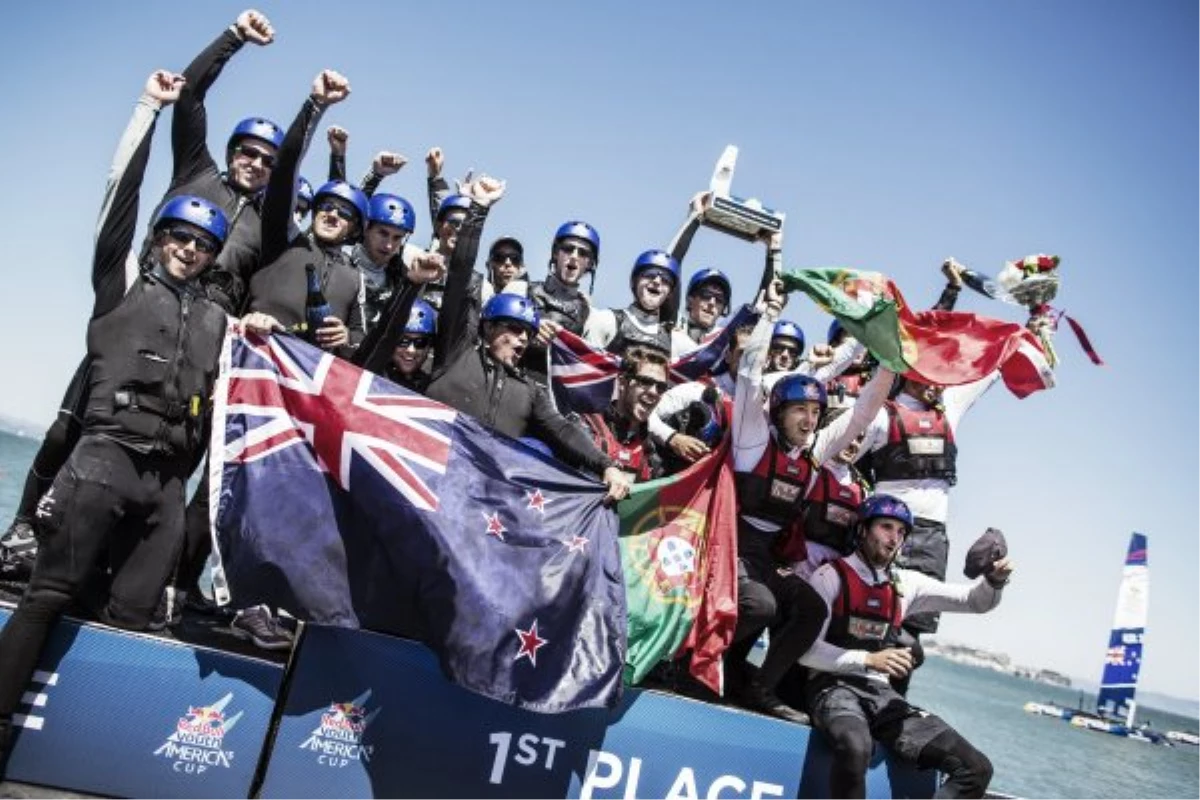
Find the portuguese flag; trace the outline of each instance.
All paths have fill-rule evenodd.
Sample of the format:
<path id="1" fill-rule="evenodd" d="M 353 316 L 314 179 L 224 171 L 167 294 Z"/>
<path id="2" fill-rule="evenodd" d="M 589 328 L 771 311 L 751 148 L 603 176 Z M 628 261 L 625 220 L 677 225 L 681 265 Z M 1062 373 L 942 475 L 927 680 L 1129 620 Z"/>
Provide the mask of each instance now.
<path id="1" fill-rule="evenodd" d="M 628 613 L 628 645 L 625 682 L 637 684 L 660 661 L 691 650 L 690 673 L 719 695 L 723 690 L 721 658 L 732 639 L 737 615 L 736 592 L 736 496 L 729 458 L 729 436 L 716 450 L 681 473 L 662 479 L 635 485 L 629 498 L 619 504 L 621 559 L 625 578 Z"/>
<path id="2" fill-rule="evenodd" d="M 848 333 L 863 343 L 881 364 L 896 373 L 929 384 L 951 386 L 974 382 L 998 369 L 1009 391 L 1021 398 L 1054 385 L 1053 373 L 1038 338 L 1024 326 L 965 312 L 912 310 L 893 281 L 881 274 L 841 268 L 821 268 L 787 271 L 781 276 L 787 291 L 801 290 L 841 322 Z"/>

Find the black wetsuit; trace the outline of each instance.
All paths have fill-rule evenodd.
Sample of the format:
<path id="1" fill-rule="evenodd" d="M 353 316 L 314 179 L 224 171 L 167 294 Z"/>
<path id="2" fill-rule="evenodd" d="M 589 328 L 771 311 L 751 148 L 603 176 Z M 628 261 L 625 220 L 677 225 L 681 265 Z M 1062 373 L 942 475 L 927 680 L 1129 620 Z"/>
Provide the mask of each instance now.
<path id="1" fill-rule="evenodd" d="M 180 286 L 160 269 L 145 272 L 126 292 L 125 262 L 135 235 L 138 200 L 156 117 L 139 109 L 127 135 L 137 141 L 98 231 L 92 274 L 95 301 L 87 336 L 91 370 L 81 439 L 38 506 L 37 523 L 41 550 L 27 592 L 0 636 L 0 724 L 8 723 L 35 668 L 55 622 L 80 589 L 94 562 L 107 550 L 113 575 L 107 602 L 99 612 L 102 621 L 125 628 L 142 629 L 148 623 L 174 565 L 183 533 L 184 494 L 187 477 L 205 438 L 203 406 L 211 393 L 227 317 L 220 306 L 195 291 L 198 282 Z"/>
<path id="2" fill-rule="evenodd" d="M 473 203 L 461 230 L 451 262 L 435 346 L 434 372 L 426 393 L 431 398 L 474 416 L 485 425 L 513 438 L 529 435 L 546 442 L 558 457 L 569 464 L 601 474 L 614 462 L 597 449 L 585 432 L 558 413 L 544 389 L 525 376 L 522 370 L 506 367 L 492 358 L 461 310 L 467 301 L 470 279 L 487 210 Z"/>

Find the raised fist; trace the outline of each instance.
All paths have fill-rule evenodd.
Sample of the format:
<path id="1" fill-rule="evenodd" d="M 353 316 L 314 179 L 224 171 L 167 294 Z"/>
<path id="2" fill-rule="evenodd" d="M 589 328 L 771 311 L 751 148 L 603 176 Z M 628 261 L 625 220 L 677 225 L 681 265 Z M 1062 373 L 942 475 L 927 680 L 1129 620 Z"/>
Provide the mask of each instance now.
<path id="1" fill-rule="evenodd" d="M 385 176 L 392 175 L 398 172 L 401 168 L 407 164 L 408 159 L 402 155 L 386 151 L 382 151 L 375 156 L 372 165 L 372 171 L 381 176 Z"/>
<path id="2" fill-rule="evenodd" d="M 186 81 L 183 76 L 164 70 L 156 70 L 148 78 L 144 89 L 145 93 L 156 100 L 163 106 L 170 105 L 177 100 Z"/>
<path id="3" fill-rule="evenodd" d="M 423 251 L 414 256 L 409 267 L 408 279 L 414 283 L 420 284 L 439 281 L 443 276 L 446 268 L 446 261 L 440 254 Z"/>
<path id="4" fill-rule="evenodd" d="M 336 155 L 341 156 L 345 156 L 348 142 L 348 131 L 340 126 L 332 125 L 327 130 L 327 138 L 331 151 Z"/>
<path id="5" fill-rule="evenodd" d="M 350 84 L 344 76 L 333 70 L 325 69 L 314 79 L 311 96 L 317 102 L 324 105 L 331 105 L 346 99 L 350 93 Z"/>
<path id="6" fill-rule="evenodd" d="M 429 149 L 425 157 L 425 161 L 427 165 L 428 177 L 432 179 L 437 177 L 441 174 L 444 162 L 444 156 L 441 148 L 436 146 Z"/>
<path id="7" fill-rule="evenodd" d="M 506 185 L 505 181 L 493 178 L 487 175 L 482 175 L 463 187 L 463 193 L 482 206 L 487 207 L 501 199 L 505 191 Z"/>
<path id="8" fill-rule="evenodd" d="M 941 267 L 942 272 L 945 276 L 949 284 L 957 288 L 961 288 L 962 284 L 962 279 L 961 275 L 964 267 L 952 257 L 945 260 Z"/>
<path id="9" fill-rule="evenodd" d="M 256 10 L 250 9 L 241 13 L 237 19 L 235 24 L 239 34 L 243 40 L 262 46 L 269 44 L 274 40 L 274 30 L 266 16 Z"/>

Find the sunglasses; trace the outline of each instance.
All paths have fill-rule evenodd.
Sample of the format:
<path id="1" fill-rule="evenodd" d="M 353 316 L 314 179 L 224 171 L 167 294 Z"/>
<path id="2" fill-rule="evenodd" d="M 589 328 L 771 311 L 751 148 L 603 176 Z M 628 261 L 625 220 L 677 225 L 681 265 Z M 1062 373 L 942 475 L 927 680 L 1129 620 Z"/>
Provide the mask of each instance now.
<path id="1" fill-rule="evenodd" d="M 589 247 L 575 244 L 560 244 L 558 250 L 562 253 L 568 255 L 577 255 L 583 258 L 590 259 L 594 257 L 593 251 Z"/>
<path id="2" fill-rule="evenodd" d="M 664 394 L 670 387 L 669 383 L 665 381 L 658 381 L 652 378 L 641 375 L 633 375 L 629 379 L 644 389 L 653 389 L 659 394 Z"/>
<path id="3" fill-rule="evenodd" d="M 324 200 L 316 205 L 316 211 L 328 213 L 332 214 L 349 223 L 354 223 L 357 219 L 357 212 L 343 205 L 332 200 Z"/>
<path id="4" fill-rule="evenodd" d="M 665 270 L 657 268 L 651 268 L 642 271 L 638 276 L 638 280 L 652 280 L 657 279 L 665 283 L 674 283 L 674 276 L 669 272 Z"/>
<path id="5" fill-rule="evenodd" d="M 771 352 L 778 353 L 785 353 L 795 357 L 799 356 L 800 350 L 794 346 L 788 345 L 776 345 L 772 344 L 769 349 Z"/>
<path id="6" fill-rule="evenodd" d="M 209 236 L 180 227 L 165 229 L 166 235 L 179 244 L 185 247 L 190 244 L 194 244 L 196 251 L 205 254 L 213 254 L 219 250 L 219 244 Z"/>
<path id="7" fill-rule="evenodd" d="M 449 225 L 453 229 L 457 230 L 461 228 L 465 221 L 465 215 L 461 215 L 457 216 L 449 216 L 443 219 L 443 224 Z"/>
<path id="8" fill-rule="evenodd" d="M 252 162 L 256 160 L 260 161 L 263 167 L 267 169 L 272 169 L 276 162 L 276 156 L 272 154 L 248 144 L 239 144 L 236 148 L 236 153 Z"/>
<path id="9" fill-rule="evenodd" d="M 421 336 L 403 336 L 396 341 L 396 348 L 402 350 L 410 348 L 420 350 L 429 348 L 431 342 L 429 337 Z"/>
<path id="10" fill-rule="evenodd" d="M 523 262 L 522 256 L 514 252 L 497 252 L 492 255 L 492 260 L 497 264 L 502 264 L 509 262 L 516 266 L 521 266 Z"/>
<path id="11" fill-rule="evenodd" d="M 700 301 L 705 302 L 713 301 L 723 305 L 727 303 L 727 299 L 724 293 L 716 290 L 702 290 L 693 293 Z"/>

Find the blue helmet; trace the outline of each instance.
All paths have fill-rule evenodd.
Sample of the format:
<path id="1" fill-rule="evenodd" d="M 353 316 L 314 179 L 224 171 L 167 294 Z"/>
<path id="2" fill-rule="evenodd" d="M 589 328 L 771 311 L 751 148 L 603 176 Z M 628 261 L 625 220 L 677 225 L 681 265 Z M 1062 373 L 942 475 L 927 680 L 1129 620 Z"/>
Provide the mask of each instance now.
<path id="1" fill-rule="evenodd" d="M 722 271 L 712 268 L 705 268 L 696 272 L 690 279 L 687 286 L 686 296 L 690 296 L 702 285 L 706 283 L 716 283 L 725 292 L 728 304 L 732 297 L 732 287 L 728 278 Z"/>
<path id="2" fill-rule="evenodd" d="M 242 120 L 235 126 L 227 142 L 227 156 L 240 139 L 248 137 L 255 138 L 270 144 L 277 149 L 281 146 L 284 138 L 284 131 L 272 121 L 258 117 L 251 117 Z"/>
<path id="3" fill-rule="evenodd" d="M 321 198 L 327 196 L 336 197 L 350 203 L 358 212 L 360 230 L 363 226 L 363 222 L 368 218 L 368 201 L 366 195 L 359 189 L 343 181 L 337 180 L 327 182 L 318 189 L 314 197 L 314 205 L 320 202 Z"/>
<path id="4" fill-rule="evenodd" d="M 450 211 L 454 209 L 459 209 L 466 211 L 470 208 L 471 202 L 469 197 L 459 194 L 451 194 L 440 203 L 436 216 L 436 222 L 440 223 L 443 217 Z"/>
<path id="5" fill-rule="evenodd" d="M 411 204 L 404 198 L 394 194 L 380 193 L 370 197 L 367 218 L 370 223 L 389 225 L 410 233 L 414 230 L 416 219 L 415 212 Z"/>
<path id="6" fill-rule="evenodd" d="M 900 521 L 904 526 L 906 536 L 911 533 L 913 526 L 913 516 L 907 504 L 892 495 L 884 494 L 876 494 L 864 500 L 859 509 L 859 521 L 864 531 L 872 519 L 881 518 L 891 518 Z"/>
<path id="7" fill-rule="evenodd" d="M 225 242 L 228 231 L 227 218 L 222 210 L 205 199 L 189 195 L 179 195 L 168 200 L 158 211 L 153 222 L 152 229 L 157 230 L 165 223 L 172 221 L 182 221 L 202 229 L 221 244 Z"/>
<path id="8" fill-rule="evenodd" d="M 781 320 L 774 327 L 771 338 L 772 343 L 775 339 L 782 338 L 790 338 L 797 342 L 799 350 L 803 351 L 805 347 L 805 339 L 804 334 L 799 325 L 789 321 Z"/>
<path id="9" fill-rule="evenodd" d="M 846 332 L 839 320 L 835 319 L 830 324 L 827 334 L 827 343 L 833 345 L 838 338 L 846 334 Z"/>
<path id="10" fill-rule="evenodd" d="M 590 243 L 594 252 L 593 264 L 598 266 L 600 258 L 600 237 L 595 228 L 586 222 L 578 221 L 568 221 L 559 226 L 555 233 L 552 243 L 552 247 L 557 245 L 560 240 L 567 238 L 576 238 Z"/>
<path id="11" fill-rule="evenodd" d="M 301 200 L 307 203 L 311 206 L 314 198 L 314 191 L 311 183 L 305 177 L 301 176 L 297 180 L 297 199 Z"/>
<path id="12" fill-rule="evenodd" d="M 432 336 L 436 333 L 437 311 L 425 300 L 418 298 L 413 303 L 408 319 L 403 329 L 403 333 L 417 335 Z"/>
<path id="13" fill-rule="evenodd" d="M 653 249 L 645 251 L 638 256 L 632 269 L 630 278 L 631 288 L 634 286 L 641 272 L 653 268 L 665 270 L 671 274 L 674 286 L 678 285 L 681 273 L 681 268 L 679 262 L 669 254 L 661 250 Z"/>
<path id="14" fill-rule="evenodd" d="M 815 379 L 805 375 L 793 373 L 789 373 L 774 384 L 769 397 L 769 413 L 773 417 L 788 405 L 808 401 L 817 402 L 822 412 L 826 411 L 827 403 L 827 395 L 824 385 Z"/>
<path id="15" fill-rule="evenodd" d="M 519 295 L 502 292 L 491 297 L 484 306 L 481 316 L 482 321 L 509 320 L 519 323 L 531 329 L 531 333 L 535 333 L 540 324 L 540 317 L 536 306 L 532 300 Z"/>

